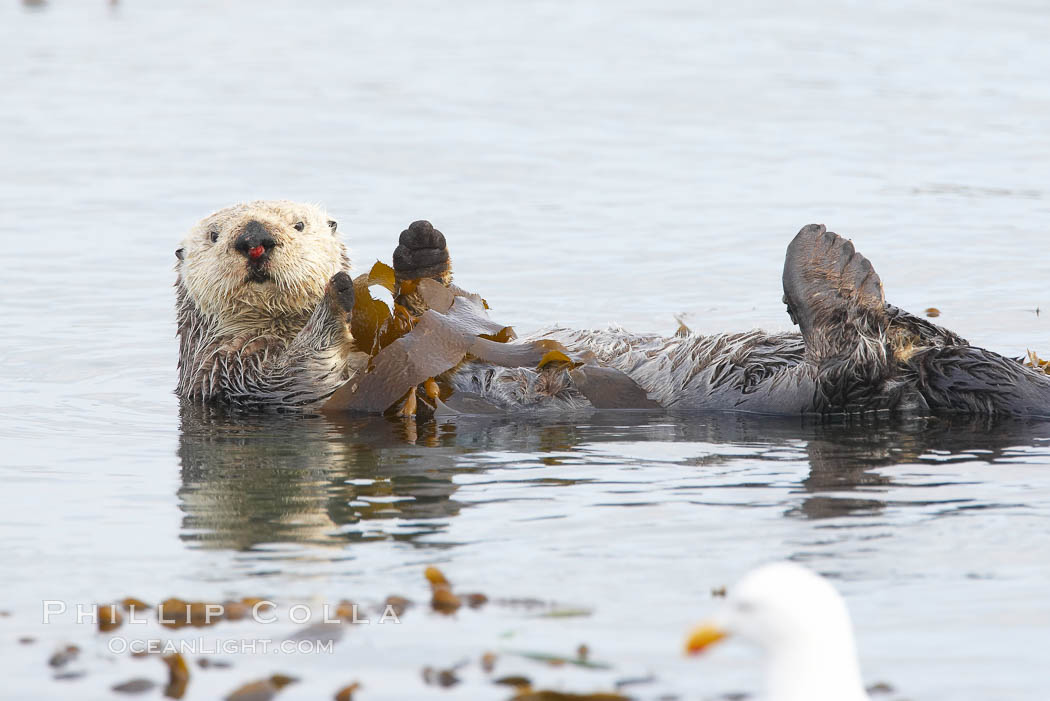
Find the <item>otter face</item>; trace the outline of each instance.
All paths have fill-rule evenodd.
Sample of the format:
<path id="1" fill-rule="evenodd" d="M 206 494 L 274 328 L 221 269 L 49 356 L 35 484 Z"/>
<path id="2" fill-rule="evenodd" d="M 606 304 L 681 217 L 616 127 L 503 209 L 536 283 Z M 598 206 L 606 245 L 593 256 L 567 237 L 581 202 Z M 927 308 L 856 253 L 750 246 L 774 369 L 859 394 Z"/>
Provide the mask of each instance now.
<path id="1" fill-rule="evenodd" d="M 210 215 L 194 226 L 177 251 L 179 284 L 202 313 L 219 319 L 242 316 L 249 310 L 272 317 L 302 314 L 311 311 L 320 300 L 331 276 L 350 267 L 345 248 L 338 239 L 335 222 L 319 206 L 283 201 L 259 201 L 232 206 Z"/>

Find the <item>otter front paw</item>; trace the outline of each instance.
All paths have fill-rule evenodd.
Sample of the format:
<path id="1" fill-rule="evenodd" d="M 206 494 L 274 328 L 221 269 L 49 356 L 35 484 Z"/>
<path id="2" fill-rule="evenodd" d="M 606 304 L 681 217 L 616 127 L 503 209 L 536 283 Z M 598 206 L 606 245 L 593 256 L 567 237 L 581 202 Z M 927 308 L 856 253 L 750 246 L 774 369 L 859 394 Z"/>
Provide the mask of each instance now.
<path id="1" fill-rule="evenodd" d="M 394 269 L 399 279 L 437 278 L 443 281 L 449 272 L 449 256 L 444 235 L 433 227 L 429 221 L 421 220 L 413 223 L 400 235 L 399 245 L 395 250 L 393 256 Z"/>
<path id="2" fill-rule="evenodd" d="M 353 282 L 348 273 L 341 271 L 331 278 L 329 286 L 333 300 L 344 314 L 350 314 L 354 304 L 355 296 Z"/>

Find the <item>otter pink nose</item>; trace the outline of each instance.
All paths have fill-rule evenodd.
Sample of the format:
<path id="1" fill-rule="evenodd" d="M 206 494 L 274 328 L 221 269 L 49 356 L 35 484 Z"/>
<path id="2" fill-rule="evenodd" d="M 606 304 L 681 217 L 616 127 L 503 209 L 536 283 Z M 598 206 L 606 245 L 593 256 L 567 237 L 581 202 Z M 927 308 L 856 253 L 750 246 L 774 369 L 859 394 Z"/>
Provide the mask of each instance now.
<path id="1" fill-rule="evenodd" d="M 251 248 L 248 252 L 249 257 L 253 260 L 255 260 L 259 258 L 265 254 L 266 250 L 263 245 L 258 245 L 253 248 Z"/>

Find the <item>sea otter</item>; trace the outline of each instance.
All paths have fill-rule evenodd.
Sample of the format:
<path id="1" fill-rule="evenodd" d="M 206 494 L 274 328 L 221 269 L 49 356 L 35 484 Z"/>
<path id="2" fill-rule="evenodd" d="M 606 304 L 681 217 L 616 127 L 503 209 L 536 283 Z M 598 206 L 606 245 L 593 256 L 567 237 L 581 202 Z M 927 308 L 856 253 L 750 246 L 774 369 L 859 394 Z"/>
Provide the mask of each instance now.
<path id="1" fill-rule="evenodd" d="M 346 319 L 355 299 L 347 250 L 338 237 L 337 222 L 318 206 L 285 201 L 259 201 L 227 207 L 196 223 L 176 251 L 177 331 L 180 341 L 178 394 L 186 400 L 245 409 L 297 410 L 315 408 L 350 377 L 367 366 L 368 358 L 355 344 Z M 412 278 L 428 276 L 448 280 L 448 255 L 443 236 L 426 222 L 418 222 L 404 232 L 394 258 L 399 271 Z"/>
<path id="2" fill-rule="evenodd" d="M 586 332 L 555 327 L 523 340 L 549 339 L 590 358 L 590 365 L 625 375 L 639 390 L 621 407 L 743 411 L 771 414 L 835 414 L 885 410 L 917 412 L 947 411 L 984 415 L 1050 415 L 1050 377 L 1013 359 L 971 346 L 956 334 L 886 303 L 881 281 L 869 262 L 848 241 L 816 224 L 801 229 L 787 249 L 783 279 L 785 304 L 802 333 L 769 334 L 761 331 L 704 336 L 684 333 L 673 337 L 634 334 L 618 329 Z M 239 408 L 294 411 L 319 409 L 346 381 L 368 371 L 370 359 L 351 335 L 347 317 L 355 299 L 346 250 L 337 238 L 335 222 L 319 207 L 288 202 L 256 202 L 221 210 L 198 223 L 177 251 L 178 331 L 180 338 L 180 395 L 185 399 Z M 442 379 L 467 410 L 521 411 L 569 411 L 597 407 L 583 375 L 557 363 L 543 368 L 507 366 L 469 358 L 443 372 Z M 432 278 L 448 285 L 451 279 L 445 236 L 421 220 L 402 232 L 393 262 L 398 279 Z M 401 300 L 417 315 L 427 311 L 419 298 Z"/>

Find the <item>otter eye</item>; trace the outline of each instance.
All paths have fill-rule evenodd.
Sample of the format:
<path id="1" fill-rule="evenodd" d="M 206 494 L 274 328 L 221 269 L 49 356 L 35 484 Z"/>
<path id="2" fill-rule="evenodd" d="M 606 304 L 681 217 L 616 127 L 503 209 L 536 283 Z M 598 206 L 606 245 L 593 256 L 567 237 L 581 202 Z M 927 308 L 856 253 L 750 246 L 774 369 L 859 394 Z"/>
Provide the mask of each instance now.
<path id="1" fill-rule="evenodd" d="M 328 220 L 327 224 L 333 232 L 337 230 L 337 226 L 338 226 L 337 222 L 334 220 Z"/>
<path id="2" fill-rule="evenodd" d="M 293 228 L 294 228 L 298 231 L 303 231 L 305 227 L 304 223 L 301 221 L 295 224 Z"/>
<path id="3" fill-rule="evenodd" d="M 210 242 L 215 243 L 218 239 L 220 234 L 216 231 L 211 231 L 209 234 Z"/>
<path id="4" fill-rule="evenodd" d="M 182 260 L 184 259 L 184 248 L 179 248 L 175 250 L 175 255 L 177 259 Z"/>

